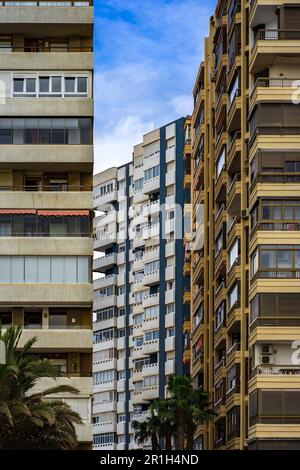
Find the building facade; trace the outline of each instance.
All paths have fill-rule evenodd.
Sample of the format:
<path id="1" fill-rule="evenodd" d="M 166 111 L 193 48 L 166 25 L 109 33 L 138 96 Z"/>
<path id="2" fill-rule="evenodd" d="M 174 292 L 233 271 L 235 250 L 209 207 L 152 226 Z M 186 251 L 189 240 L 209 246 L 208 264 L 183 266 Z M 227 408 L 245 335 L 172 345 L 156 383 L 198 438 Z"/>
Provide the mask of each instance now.
<path id="1" fill-rule="evenodd" d="M 299 320 L 299 258 L 300 248 L 299 227 L 300 215 L 299 170 L 299 126 L 300 112 L 298 92 L 300 34 L 299 29 L 300 5 L 298 1 L 267 1 L 259 0 L 247 2 L 233 1 L 218 1 L 214 15 L 210 21 L 210 33 L 205 42 L 205 59 L 199 70 L 194 89 L 195 106 L 192 121 L 192 195 L 194 224 L 198 207 L 204 204 L 204 243 L 192 252 L 192 267 L 191 272 L 192 294 L 191 373 L 195 384 L 210 391 L 217 416 L 214 421 L 199 431 L 204 447 L 210 449 L 300 449 L 300 372 L 298 356 Z"/>
<path id="2" fill-rule="evenodd" d="M 92 270 L 93 241 L 92 237 L 93 179 L 93 1 L 65 2 L 18 1 L 14 2 L 0 2 L 0 188 L 0 320 L 2 328 L 20 324 L 23 328 L 20 347 L 31 337 L 36 336 L 38 340 L 33 351 L 41 358 L 49 358 L 65 376 L 55 381 L 45 378 L 36 383 L 36 391 L 56 384 L 70 384 L 79 390 L 78 395 L 60 394 L 57 398 L 62 399 L 81 415 L 84 424 L 76 427 L 80 448 L 89 449 L 92 444 L 91 400 L 92 396 L 92 305 L 93 299 Z"/>
<path id="3" fill-rule="evenodd" d="M 111 168 L 94 177 L 94 208 L 101 213 L 94 221 L 94 249 L 97 253 L 94 262 L 94 272 L 102 274 L 94 282 L 94 356 L 93 360 L 94 392 L 93 418 L 94 422 L 94 449 L 125 449 L 137 447 L 131 426 L 131 420 L 143 420 L 148 416 L 150 403 L 155 399 L 165 397 L 168 378 L 173 374 L 182 374 L 185 369 L 183 362 L 184 287 L 182 281 L 184 256 L 183 235 L 183 205 L 185 197 L 183 162 L 183 154 L 185 134 L 184 118 L 144 135 L 142 143 L 134 147 L 132 162 L 119 168 Z"/>

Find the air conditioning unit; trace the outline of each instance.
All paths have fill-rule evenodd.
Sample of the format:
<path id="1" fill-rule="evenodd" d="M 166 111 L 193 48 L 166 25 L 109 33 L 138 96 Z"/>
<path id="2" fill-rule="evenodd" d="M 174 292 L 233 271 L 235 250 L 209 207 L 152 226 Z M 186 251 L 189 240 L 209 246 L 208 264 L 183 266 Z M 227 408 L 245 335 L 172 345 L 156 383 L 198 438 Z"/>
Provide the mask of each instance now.
<path id="1" fill-rule="evenodd" d="M 264 355 L 271 355 L 273 352 L 273 345 L 271 344 L 262 344 L 261 347 L 261 354 Z"/>
<path id="2" fill-rule="evenodd" d="M 261 355 L 261 364 L 264 365 L 269 365 L 274 364 L 274 356 L 270 355 Z"/>

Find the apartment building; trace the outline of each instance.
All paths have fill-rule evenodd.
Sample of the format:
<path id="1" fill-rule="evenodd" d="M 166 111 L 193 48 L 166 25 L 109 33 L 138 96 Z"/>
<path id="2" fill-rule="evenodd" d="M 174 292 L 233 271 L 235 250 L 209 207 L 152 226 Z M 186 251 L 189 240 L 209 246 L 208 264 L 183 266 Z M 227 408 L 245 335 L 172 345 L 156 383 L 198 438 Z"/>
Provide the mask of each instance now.
<path id="1" fill-rule="evenodd" d="M 13 325 L 22 325 L 23 329 L 20 346 L 31 337 L 36 336 L 38 340 L 33 351 L 41 358 L 49 358 L 64 375 L 55 384 L 71 384 L 79 390 L 78 395 L 62 394 L 56 396 L 69 404 L 82 416 L 83 424 L 76 427 L 81 449 L 91 449 L 92 439 L 91 400 L 92 396 L 92 305 L 93 299 L 92 270 L 93 241 L 92 237 L 93 179 L 93 1 L 53 1 L 49 2 L 37 1 L 0 2 L 0 261 L 0 321 L 3 328 Z M 36 383 L 36 391 L 54 385 L 53 380 L 45 378 Z"/>
<path id="2" fill-rule="evenodd" d="M 260 0 L 245 2 L 220 0 L 210 21 L 210 31 L 205 43 L 205 59 L 199 70 L 194 89 L 195 106 L 192 121 L 192 211 L 194 224 L 198 205 L 204 204 L 204 244 L 192 253 L 191 280 L 192 286 L 191 331 L 191 373 L 196 386 L 202 386 L 210 391 L 217 415 L 214 422 L 200 429 L 198 433 L 206 449 L 300 449 L 300 369 L 298 355 L 299 322 L 299 266 L 300 240 L 299 236 L 300 198 L 299 126 L 300 116 L 298 81 L 300 74 L 299 50 L 300 40 L 299 22 L 300 16 L 300 2 L 279 0 L 268 1 Z"/>
<path id="3" fill-rule="evenodd" d="M 94 284 L 94 342 L 93 365 L 94 389 L 93 419 L 94 423 L 94 449 L 121 449 L 137 448 L 131 426 L 131 420 L 144 420 L 149 415 L 149 406 L 154 399 L 165 396 L 168 379 L 172 374 L 181 374 L 185 369 L 183 362 L 183 332 L 184 312 L 183 305 L 184 289 L 182 278 L 184 257 L 183 234 L 183 205 L 185 197 L 183 162 L 183 154 L 185 133 L 183 118 L 144 135 L 142 143 L 133 148 L 133 161 L 119 168 L 110 168 L 94 177 L 94 205 L 97 216 L 94 221 L 94 248 L 96 255 L 94 262 L 94 272 L 98 274 Z"/>

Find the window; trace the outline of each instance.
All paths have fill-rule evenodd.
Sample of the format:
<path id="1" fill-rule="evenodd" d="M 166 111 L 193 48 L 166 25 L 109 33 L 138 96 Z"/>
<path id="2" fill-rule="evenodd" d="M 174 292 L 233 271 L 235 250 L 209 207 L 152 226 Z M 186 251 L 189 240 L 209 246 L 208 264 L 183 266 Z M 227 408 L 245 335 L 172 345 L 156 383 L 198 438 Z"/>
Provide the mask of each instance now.
<path id="1" fill-rule="evenodd" d="M 229 264 L 228 271 L 230 270 L 238 259 L 239 255 L 239 242 L 240 241 L 236 240 L 233 245 L 229 251 Z"/>
<path id="2" fill-rule="evenodd" d="M 216 257 L 219 253 L 223 248 L 223 232 L 222 229 L 216 240 L 215 245 L 215 249 Z"/>
<path id="3" fill-rule="evenodd" d="M 118 311 L 118 317 L 124 316 L 126 314 L 126 310 L 123 306 L 123 308 L 119 308 Z"/>
<path id="4" fill-rule="evenodd" d="M 166 308 L 166 312 L 167 314 L 174 313 L 175 311 L 175 304 L 173 303 L 171 304 L 167 304 Z"/>
<path id="5" fill-rule="evenodd" d="M 236 386 L 238 382 L 238 375 L 237 366 L 235 365 L 228 371 L 227 376 L 227 392 L 228 392 L 234 389 Z"/>
<path id="6" fill-rule="evenodd" d="M 143 280 L 144 275 L 144 271 L 138 271 L 136 272 L 135 273 L 135 282 L 138 282 Z"/>
<path id="7" fill-rule="evenodd" d="M 225 306 L 224 301 L 218 308 L 216 314 L 216 330 L 224 323 L 225 315 Z"/>
<path id="8" fill-rule="evenodd" d="M 46 96 L 50 95 L 54 96 L 58 96 L 58 97 L 62 95 L 62 80 L 61 76 L 40 76 L 39 79 L 39 96 Z"/>
<path id="9" fill-rule="evenodd" d="M 234 305 L 238 302 L 239 296 L 239 287 L 236 283 L 230 291 L 228 296 L 229 304 L 228 306 L 229 310 L 234 307 Z"/>
<path id="10" fill-rule="evenodd" d="M 22 96 L 20 97 L 27 96 L 34 97 L 36 94 L 36 79 L 34 78 L 14 78 L 13 81 L 13 96 Z"/>
<path id="11" fill-rule="evenodd" d="M 24 310 L 24 328 L 27 329 L 41 329 L 42 327 L 42 309 L 27 308 L 25 309 Z"/>
<path id="12" fill-rule="evenodd" d="M 114 313 L 114 308 L 112 307 L 110 308 L 103 309 L 94 313 L 96 313 L 96 319 L 98 322 L 103 321 L 109 320 L 115 316 Z"/>
<path id="13" fill-rule="evenodd" d="M 90 145 L 92 142 L 92 120 L 89 118 L 21 118 L 8 119 L 0 118 L 0 144 L 12 144 L 49 145 L 54 144 L 67 145 Z"/>
<path id="14" fill-rule="evenodd" d="M 134 183 L 134 187 L 135 191 L 139 191 L 143 189 L 143 186 L 144 178 L 141 178 L 137 180 Z"/>
<path id="15" fill-rule="evenodd" d="M 9 328 L 11 325 L 12 327 L 12 310 L 0 309 L 0 329 L 3 328 Z"/>
<path id="16" fill-rule="evenodd" d="M 67 317 L 67 309 L 66 309 L 53 308 L 49 309 L 49 328 L 58 329 L 63 329 L 67 327 L 67 322 L 68 324 Z M 76 324 L 73 325 L 76 326 Z"/>
<path id="17" fill-rule="evenodd" d="M 65 91 L 65 96 L 74 96 L 72 95 L 86 96 L 88 92 L 88 78 L 86 77 L 65 77 L 64 81 Z"/>
<path id="18" fill-rule="evenodd" d="M 134 316 L 134 324 L 137 325 L 141 325 L 143 323 L 144 319 L 144 313 L 141 313 Z"/>
<path id="19" fill-rule="evenodd" d="M 124 370 L 120 371 L 118 371 L 117 374 L 117 380 L 125 380 L 126 378 L 126 371 Z"/>
<path id="20" fill-rule="evenodd" d="M 90 279 L 90 258 L 88 257 L 48 256 L 36 256 L 24 257 L 4 256 L 0 258 L 0 283 L 88 283 Z"/>
<path id="21" fill-rule="evenodd" d="M 150 274 L 155 272 L 159 270 L 160 265 L 160 261 L 158 260 L 154 261 L 151 262 L 145 264 L 145 274 Z"/>
<path id="22" fill-rule="evenodd" d="M 154 330 L 156 331 L 150 331 L 145 333 L 145 342 L 149 342 L 154 340 L 158 340 L 159 338 L 159 330 Z"/>
<path id="23" fill-rule="evenodd" d="M 216 177 L 217 179 L 220 175 L 222 171 L 225 167 L 225 149 L 224 147 L 220 156 L 217 161 L 216 166 Z"/>
<path id="24" fill-rule="evenodd" d="M 193 329 L 195 330 L 198 326 L 200 324 L 203 322 L 204 310 L 203 304 L 201 304 L 197 310 L 196 314 L 193 317 Z"/>
<path id="25" fill-rule="evenodd" d="M 142 336 L 140 337 L 135 338 L 135 346 L 137 347 L 141 347 L 143 344 L 143 338 Z"/>
<path id="26" fill-rule="evenodd" d="M 121 296 L 119 295 L 124 295 L 126 292 L 125 286 L 122 286 L 118 287 L 118 295 Z"/>
<path id="27" fill-rule="evenodd" d="M 155 306 L 145 308 L 144 312 L 145 316 L 145 319 L 148 320 L 153 318 L 157 318 L 159 315 L 159 305 L 155 305 Z"/>
<path id="28" fill-rule="evenodd" d="M 100 330 L 94 332 L 94 344 L 97 343 L 105 341 L 108 341 L 114 338 L 115 336 L 115 329 L 113 328 L 109 328 Z"/>
<path id="29" fill-rule="evenodd" d="M 94 385 L 98 385 L 108 383 L 113 381 L 114 379 L 115 381 L 115 371 L 113 370 L 106 370 L 104 371 L 93 373 L 93 383 Z"/>
<path id="30" fill-rule="evenodd" d="M 175 328 L 170 328 L 166 329 L 166 337 L 171 337 L 175 336 Z"/>
<path id="31" fill-rule="evenodd" d="M 160 169 L 159 165 L 156 166 L 146 170 L 144 173 L 144 181 L 147 181 L 154 178 L 158 177 L 160 173 Z"/>
<path id="32" fill-rule="evenodd" d="M 111 444 L 115 442 L 115 434 L 113 433 L 107 433 L 103 434 L 95 434 L 93 437 L 93 444 L 96 446 L 106 445 Z"/>
<path id="33" fill-rule="evenodd" d="M 158 386 L 159 382 L 159 376 L 157 375 L 153 375 L 155 376 L 149 376 L 144 378 L 143 382 L 143 386 L 146 387 L 153 387 Z"/>

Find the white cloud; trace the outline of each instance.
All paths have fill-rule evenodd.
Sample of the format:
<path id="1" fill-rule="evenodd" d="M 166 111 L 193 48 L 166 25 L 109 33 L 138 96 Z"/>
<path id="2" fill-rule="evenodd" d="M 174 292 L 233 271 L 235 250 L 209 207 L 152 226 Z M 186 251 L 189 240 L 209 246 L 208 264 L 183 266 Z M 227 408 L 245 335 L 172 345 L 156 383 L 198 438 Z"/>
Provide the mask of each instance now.
<path id="1" fill-rule="evenodd" d="M 154 122 L 142 122 L 139 116 L 128 116 L 123 120 L 121 120 L 105 134 L 95 137 L 95 165 L 94 172 L 97 173 L 111 166 L 119 166 L 130 161 L 132 156 L 133 146 L 142 141 L 142 135 L 154 129 L 155 125 Z"/>
<path id="2" fill-rule="evenodd" d="M 97 18 L 96 40 L 99 45 L 99 54 L 96 58 L 95 92 L 96 106 L 95 135 L 95 172 L 113 165 L 120 165 L 130 160 L 133 146 L 141 141 L 143 134 L 170 121 L 191 113 L 192 109 L 192 88 L 203 52 L 203 37 L 207 31 L 210 10 L 208 1 L 188 0 L 141 0 L 102 0 L 102 16 L 100 7 Z"/>

